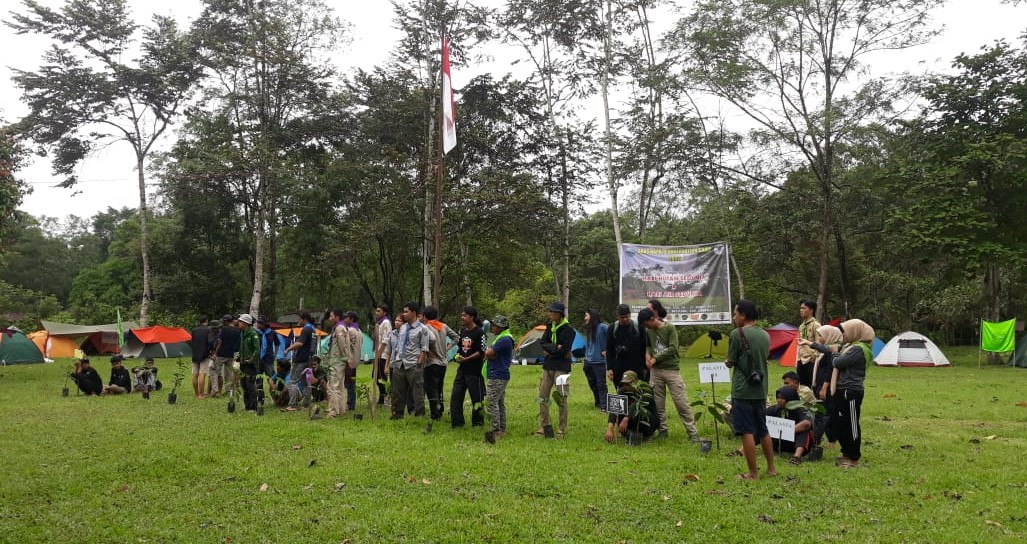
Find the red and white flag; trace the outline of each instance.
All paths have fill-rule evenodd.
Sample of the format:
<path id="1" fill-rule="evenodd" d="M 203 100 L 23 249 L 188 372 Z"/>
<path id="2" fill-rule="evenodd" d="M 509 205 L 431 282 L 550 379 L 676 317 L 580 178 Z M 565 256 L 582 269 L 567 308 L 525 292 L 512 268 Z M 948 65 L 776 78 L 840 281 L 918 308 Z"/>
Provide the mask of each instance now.
<path id="1" fill-rule="evenodd" d="M 446 154 L 456 146 L 457 140 L 455 121 L 455 108 L 451 76 L 449 57 L 449 43 L 448 38 L 444 36 L 442 44 L 442 108 L 443 114 L 442 139 L 443 153 Z"/>

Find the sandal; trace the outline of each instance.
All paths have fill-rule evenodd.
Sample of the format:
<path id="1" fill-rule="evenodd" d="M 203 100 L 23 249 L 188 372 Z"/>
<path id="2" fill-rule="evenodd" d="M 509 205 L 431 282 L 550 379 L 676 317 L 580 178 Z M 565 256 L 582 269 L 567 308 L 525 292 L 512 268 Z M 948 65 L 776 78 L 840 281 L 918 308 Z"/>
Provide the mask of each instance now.
<path id="1" fill-rule="evenodd" d="M 790 460 L 789 463 L 794 466 L 799 466 L 802 462 L 802 458 L 793 456 Z"/>
<path id="2" fill-rule="evenodd" d="M 738 450 L 734 450 L 724 455 L 727 457 L 739 457 L 743 456 L 743 455 L 742 451 Z"/>
<path id="3" fill-rule="evenodd" d="M 741 473 L 736 476 L 736 479 L 741 480 L 758 480 L 758 477 L 754 477 L 747 473 Z"/>

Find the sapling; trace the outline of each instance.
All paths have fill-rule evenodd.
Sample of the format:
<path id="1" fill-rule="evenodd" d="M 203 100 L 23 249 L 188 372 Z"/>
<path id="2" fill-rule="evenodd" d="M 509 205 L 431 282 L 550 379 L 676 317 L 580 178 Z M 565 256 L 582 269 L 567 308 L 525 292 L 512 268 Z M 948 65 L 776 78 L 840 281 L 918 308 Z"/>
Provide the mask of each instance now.
<path id="1" fill-rule="evenodd" d="M 176 367 L 176 371 L 173 375 L 173 387 L 168 397 L 168 404 L 174 404 L 177 402 L 177 388 L 181 383 L 184 380 L 186 364 L 182 358 L 179 358 Z"/>

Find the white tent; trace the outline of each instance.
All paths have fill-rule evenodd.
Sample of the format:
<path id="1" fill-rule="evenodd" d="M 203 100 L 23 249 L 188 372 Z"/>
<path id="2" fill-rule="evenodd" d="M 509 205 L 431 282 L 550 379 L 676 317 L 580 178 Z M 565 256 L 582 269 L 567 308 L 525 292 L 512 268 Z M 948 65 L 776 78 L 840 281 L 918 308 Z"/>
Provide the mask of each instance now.
<path id="1" fill-rule="evenodd" d="M 928 338 L 915 332 L 907 331 L 892 338 L 879 353 L 874 361 L 877 366 L 903 366 L 924 367 L 949 366 L 950 362 L 937 346 Z"/>

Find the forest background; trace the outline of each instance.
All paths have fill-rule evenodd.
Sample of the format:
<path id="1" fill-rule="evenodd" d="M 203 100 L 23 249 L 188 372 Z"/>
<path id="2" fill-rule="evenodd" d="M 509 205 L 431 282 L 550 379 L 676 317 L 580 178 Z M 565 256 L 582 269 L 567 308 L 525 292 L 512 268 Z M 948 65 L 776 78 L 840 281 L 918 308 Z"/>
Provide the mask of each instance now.
<path id="1" fill-rule="evenodd" d="M 951 72 L 926 76 L 872 75 L 867 63 L 873 56 L 929 43 L 938 33 L 929 16 L 941 0 L 801 1 L 712 0 L 704 2 L 510 0 L 495 8 L 470 1 L 396 0 L 394 23 L 404 36 L 385 64 L 342 74 L 329 60 L 352 30 L 320 0 L 203 0 L 203 12 L 186 26 L 164 16 L 137 23 L 125 0 L 81 0 L 52 7 L 26 0 L 3 19 L 18 32 L 51 38 L 54 47 L 37 70 L 15 72 L 30 114 L 0 126 L 0 322 L 35 331 L 41 319 L 89 324 L 114 322 L 118 311 L 144 323 L 190 326 L 199 315 L 250 312 L 273 317 L 299 309 L 357 308 L 366 324 L 376 303 L 399 307 L 409 299 L 438 305 L 450 319 L 466 304 L 509 316 L 518 333 L 542 321 L 547 303 L 561 298 L 576 317 L 591 307 L 609 319 L 618 297 L 618 242 L 672 245 L 726 241 L 733 251 L 733 294 L 756 300 L 768 321 L 795 321 L 799 299 L 815 298 L 822 317 L 860 317 L 885 337 L 913 328 L 945 343 L 974 343 L 979 320 L 1023 316 L 1025 226 L 1020 217 L 1027 201 L 1027 41 L 997 41 L 954 59 Z M 17 173 L 31 152 L 46 153 L 68 188 L 77 188 L 76 167 L 99 148 L 130 145 L 139 179 L 140 206 L 59 220 L 16 211 L 27 186 Z M 480 75 L 455 91 L 459 145 L 442 159 L 439 148 L 441 32 L 445 27 L 452 41 L 454 68 L 487 61 L 494 43 L 518 47 L 521 76 Z M 598 114 L 582 104 L 597 97 L 604 106 Z M 675 15 L 657 26 L 656 13 Z"/>

